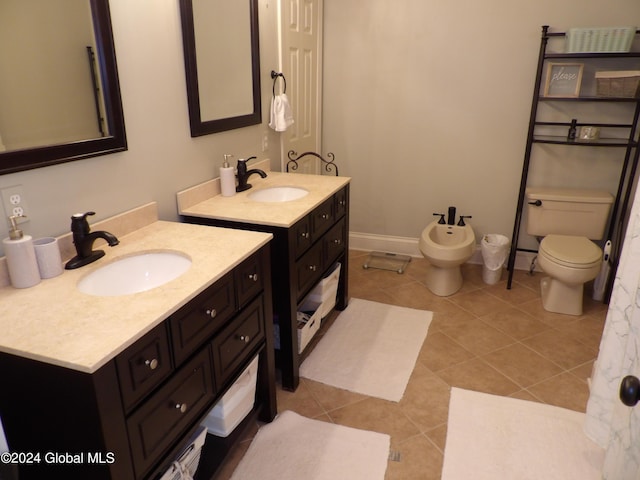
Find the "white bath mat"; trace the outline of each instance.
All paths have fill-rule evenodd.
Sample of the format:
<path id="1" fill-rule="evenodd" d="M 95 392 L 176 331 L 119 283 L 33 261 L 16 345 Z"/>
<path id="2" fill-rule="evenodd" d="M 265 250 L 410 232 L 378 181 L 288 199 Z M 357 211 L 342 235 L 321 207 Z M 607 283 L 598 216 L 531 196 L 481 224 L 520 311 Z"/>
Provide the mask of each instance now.
<path id="1" fill-rule="evenodd" d="M 390 441 L 389 435 L 356 429 L 306 418 L 290 411 L 284 411 L 272 423 L 262 426 L 256 435 L 242 460 L 232 475 L 233 480 L 384 480 L 389 453 Z"/>
<path id="2" fill-rule="evenodd" d="M 442 476 L 442 480 L 494 480 L 498 479 L 529 480 L 566 480 L 570 479 L 591 480 L 600 480 L 605 451 L 587 438 L 582 429 L 585 414 L 549 405 L 453 388 L 450 401 L 447 435 Z"/>
<path id="3" fill-rule="evenodd" d="M 300 376 L 350 391 L 397 402 L 401 399 L 432 320 L 432 312 L 390 305 L 353 298 L 346 309 L 338 315 L 334 323 L 300 367 Z"/>

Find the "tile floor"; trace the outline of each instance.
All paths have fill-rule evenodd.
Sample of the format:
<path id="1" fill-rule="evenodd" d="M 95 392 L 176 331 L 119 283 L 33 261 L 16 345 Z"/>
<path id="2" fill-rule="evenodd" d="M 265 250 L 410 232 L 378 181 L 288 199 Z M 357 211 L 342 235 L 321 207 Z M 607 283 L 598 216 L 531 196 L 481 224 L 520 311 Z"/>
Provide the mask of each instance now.
<path id="1" fill-rule="evenodd" d="M 506 289 L 506 271 L 498 284 L 490 286 L 483 283 L 481 265 L 463 265 L 464 286 L 460 291 L 449 297 L 439 297 L 430 293 L 423 283 L 429 264 L 423 259 L 414 257 L 404 273 L 362 268 L 367 252 L 350 251 L 350 296 L 385 303 L 434 311 L 434 317 L 403 399 L 396 403 L 349 392 L 304 379 L 294 394 L 278 388 L 278 411 L 291 410 L 310 418 L 390 434 L 392 452 L 400 461 L 389 460 L 385 480 L 440 479 L 446 437 L 449 397 L 452 386 L 494 394 L 541 402 L 584 412 L 588 396 L 587 381 L 597 354 L 607 306 L 585 297 L 585 313 L 579 317 L 548 313 L 542 309 L 539 293 L 540 272 L 531 276 L 526 272 L 516 270 L 511 291 Z M 228 478 L 250 443 L 254 430 L 239 444 L 219 478 Z"/>

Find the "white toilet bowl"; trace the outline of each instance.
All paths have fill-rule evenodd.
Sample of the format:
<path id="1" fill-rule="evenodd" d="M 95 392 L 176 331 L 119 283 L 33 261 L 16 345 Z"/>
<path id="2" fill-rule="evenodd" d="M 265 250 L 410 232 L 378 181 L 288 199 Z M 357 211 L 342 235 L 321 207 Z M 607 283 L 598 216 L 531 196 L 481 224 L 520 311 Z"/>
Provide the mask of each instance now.
<path id="1" fill-rule="evenodd" d="M 440 224 L 435 220 L 425 228 L 420 236 L 419 245 L 420 250 L 431 265 L 427 272 L 426 284 L 430 291 L 439 296 L 447 296 L 451 295 L 460 289 L 463 281 L 460 266 L 472 257 L 475 245 L 475 235 L 470 225 L 459 226 L 455 225 Z"/>
<path id="2" fill-rule="evenodd" d="M 541 289 L 543 308 L 550 312 L 574 315 L 582 315 L 584 284 L 596 278 L 601 268 L 602 250 L 594 243 L 586 237 L 550 234 L 545 237 L 540 244 L 537 261 L 539 266 L 548 276 L 541 280 Z"/>

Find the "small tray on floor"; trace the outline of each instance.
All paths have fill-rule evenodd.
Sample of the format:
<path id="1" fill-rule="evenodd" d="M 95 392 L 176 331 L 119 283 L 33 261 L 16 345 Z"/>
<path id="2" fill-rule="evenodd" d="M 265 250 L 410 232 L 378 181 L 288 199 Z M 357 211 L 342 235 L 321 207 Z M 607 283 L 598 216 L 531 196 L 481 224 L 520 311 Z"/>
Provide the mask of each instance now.
<path id="1" fill-rule="evenodd" d="M 391 253 L 373 251 L 369 256 L 363 265 L 364 269 L 373 268 L 394 271 L 400 274 L 402 274 L 411 260 L 411 257 L 407 255 L 402 255 Z"/>

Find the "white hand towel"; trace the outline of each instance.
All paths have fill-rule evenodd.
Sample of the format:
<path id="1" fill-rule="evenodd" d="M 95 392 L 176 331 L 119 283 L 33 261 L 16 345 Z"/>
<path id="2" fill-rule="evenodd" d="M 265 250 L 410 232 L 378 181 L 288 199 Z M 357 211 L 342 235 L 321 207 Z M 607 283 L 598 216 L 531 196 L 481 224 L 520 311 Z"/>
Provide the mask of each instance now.
<path id="1" fill-rule="evenodd" d="M 271 112 L 269 126 L 276 131 L 281 132 L 286 131 L 286 129 L 294 123 L 290 105 L 287 96 L 283 93 L 272 98 L 271 107 Z"/>

